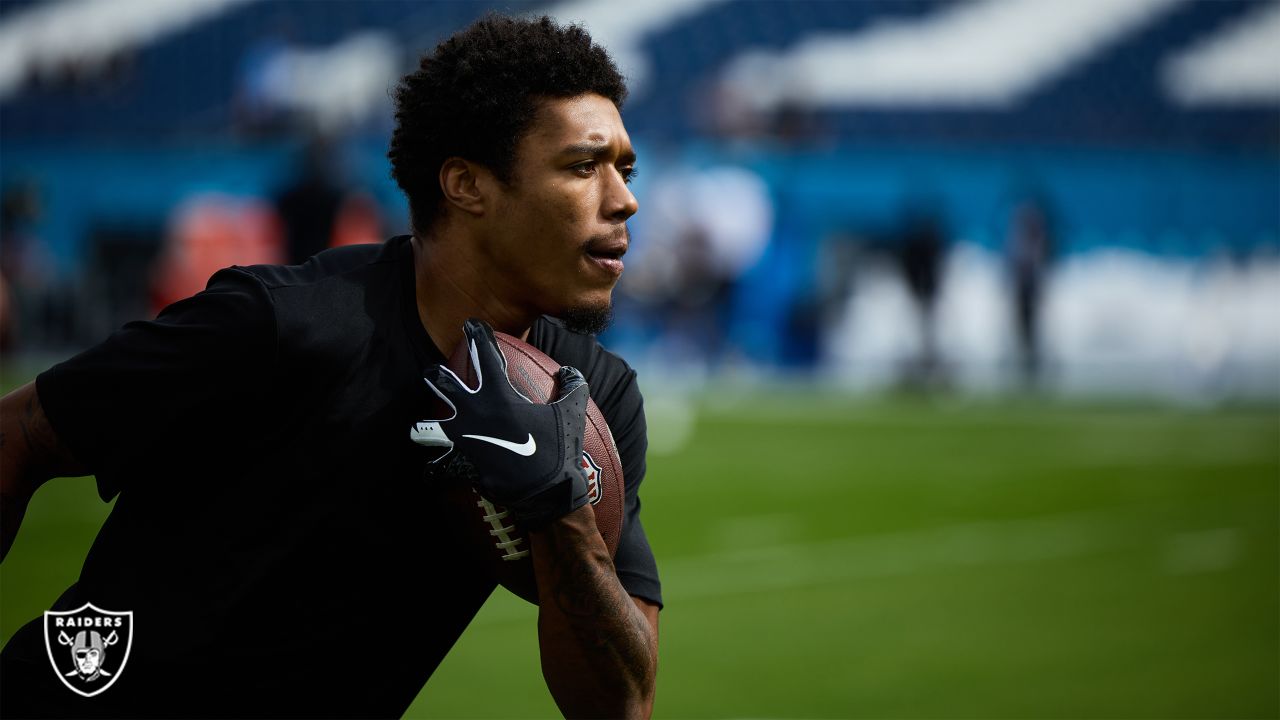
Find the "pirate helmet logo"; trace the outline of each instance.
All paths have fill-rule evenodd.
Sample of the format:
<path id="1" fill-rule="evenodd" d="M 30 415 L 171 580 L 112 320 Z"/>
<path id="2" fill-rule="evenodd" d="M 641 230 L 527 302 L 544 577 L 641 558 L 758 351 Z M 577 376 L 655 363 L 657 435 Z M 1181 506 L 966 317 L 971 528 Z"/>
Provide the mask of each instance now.
<path id="1" fill-rule="evenodd" d="M 87 603 L 77 610 L 65 612 L 48 611 L 44 613 L 44 632 L 47 650 L 53 669 L 65 686 L 84 697 L 92 697 L 105 691 L 115 683 L 127 662 L 131 646 L 133 623 L 132 612 L 120 612 L 106 611 Z"/>

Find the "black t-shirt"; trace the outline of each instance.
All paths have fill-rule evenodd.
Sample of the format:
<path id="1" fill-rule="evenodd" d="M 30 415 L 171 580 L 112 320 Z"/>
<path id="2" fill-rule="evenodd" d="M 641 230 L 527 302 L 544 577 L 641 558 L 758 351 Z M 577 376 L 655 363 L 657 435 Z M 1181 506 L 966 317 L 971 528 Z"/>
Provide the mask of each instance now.
<path id="1" fill-rule="evenodd" d="M 40 619 L 23 628 L 4 651 L 4 705 L 88 714 L 400 716 L 494 588 L 482 569 L 462 552 L 445 516 L 457 509 L 423 473 L 431 451 L 412 442 L 408 431 L 432 402 L 422 368 L 444 361 L 416 315 L 412 245 L 402 236 L 384 244 L 329 250 L 298 266 L 231 268 L 215 274 L 204 292 L 166 308 L 155 321 L 130 323 L 100 345 L 40 375 L 36 382 L 42 405 L 59 437 L 95 472 L 102 498 L 119 497 L 86 560 L 80 579 L 52 608 L 70 611 L 88 602 L 107 610 L 134 611 L 134 635 L 127 666 L 113 688 L 83 700 L 60 685 L 46 656 Z M 616 558 L 619 578 L 630 594 L 661 603 L 656 566 L 639 518 L 638 487 L 645 473 L 646 425 L 634 371 L 594 341 L 544 317 L 535 324 L 528 341 L 561 363 L 581 368 L 616 440 L 626 481 L 625 525 Z"/>

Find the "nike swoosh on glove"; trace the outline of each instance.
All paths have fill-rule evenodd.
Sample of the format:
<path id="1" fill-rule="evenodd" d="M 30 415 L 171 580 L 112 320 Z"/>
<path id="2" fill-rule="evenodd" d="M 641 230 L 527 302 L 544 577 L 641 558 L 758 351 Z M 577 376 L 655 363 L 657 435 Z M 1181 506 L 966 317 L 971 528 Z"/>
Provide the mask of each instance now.
<path id="1" fill-rule="evenodd" d="M 451 443 L 474 467 L 477 488 L 484 497 L 511 510 L 527 529 L 536 529 L 587 504 L 589 496 L 586 476 L 581 467 L 588 387 L 582 373 L 573 367 L 561 367 L 557 376 L 558 396 L 548 404 L 534 403 L 515 390 L 507 375 L 507 364 L 490 327 L 481 320 L 470 319 L 463 325 L 478 386 L 471 390 L 449 367 L 439 364 L 428 369 L 423 381 L 453 409 L 453 418 L 439 422 L 438 447 Z"/>

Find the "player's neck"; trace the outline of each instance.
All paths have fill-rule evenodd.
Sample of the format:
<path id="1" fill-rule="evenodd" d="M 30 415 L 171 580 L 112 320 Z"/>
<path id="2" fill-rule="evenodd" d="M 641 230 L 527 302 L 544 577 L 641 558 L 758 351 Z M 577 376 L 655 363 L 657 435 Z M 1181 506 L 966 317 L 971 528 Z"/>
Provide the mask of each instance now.
<path id="1" fill-rule="evenodd" d="M 537 315 L 507 302 L 493 291 L 492 277 L 474 257 L 462 250 L 467 244 L 420 237 L 413 237 L 416 301 L 419 318 L 434 344 L 447 358 L 463 337 L 462 326 L 467 318 L 478 318 L 487 322 L 496 330 L 524 339 Z"/>

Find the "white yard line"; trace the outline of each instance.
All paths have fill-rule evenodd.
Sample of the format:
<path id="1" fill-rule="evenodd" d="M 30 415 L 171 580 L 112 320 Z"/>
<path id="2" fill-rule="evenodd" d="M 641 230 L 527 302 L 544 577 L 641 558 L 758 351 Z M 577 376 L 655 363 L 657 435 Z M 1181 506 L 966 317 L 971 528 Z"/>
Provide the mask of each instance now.
<path id="1" fill-rule="evenodd" d="M 835 584 L 849 581 L 912 575 L 951 568 L 1029 565 L 1102 553 L 1120 548 L 1149 545 L 1153 552 L 1153 568 L 1159 569 L 1159 554 L 1169 540 L 1164 533 L 1146 533 L 1134 524 L 1135 517 L 1146 513 L 1150 507 L 1121 507 L 1032 518 L 962 524 L 809 543 L 782 544 L 671 559 L 660 564 L 665 600 L 671 603 L 702 598 L 727 596 Z M 527 619 L 534 614 L 534 607 L 500 600 L 485 610 L 476 622 L 481 625 Z"/>

